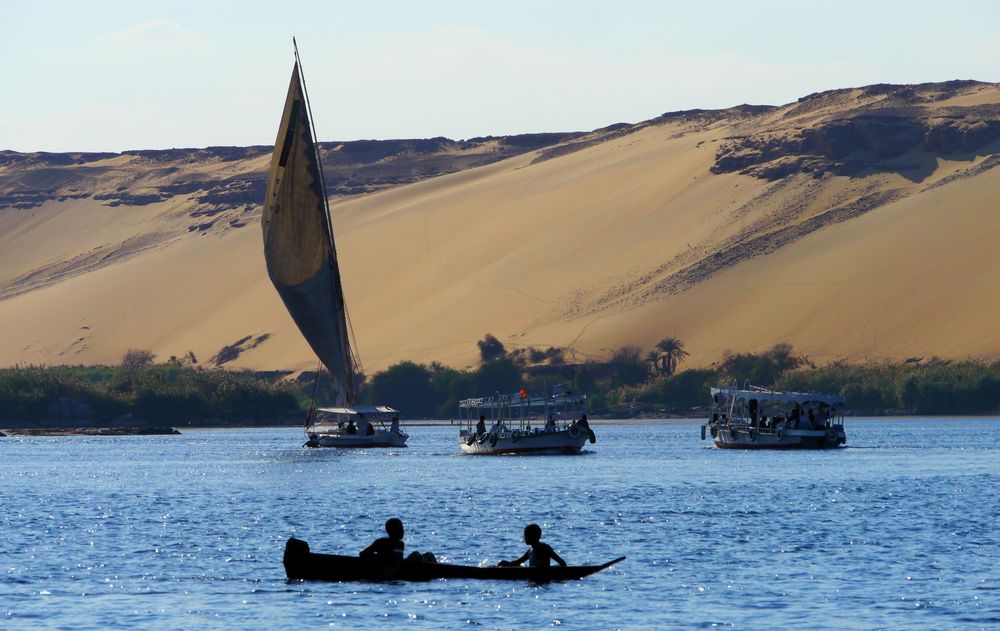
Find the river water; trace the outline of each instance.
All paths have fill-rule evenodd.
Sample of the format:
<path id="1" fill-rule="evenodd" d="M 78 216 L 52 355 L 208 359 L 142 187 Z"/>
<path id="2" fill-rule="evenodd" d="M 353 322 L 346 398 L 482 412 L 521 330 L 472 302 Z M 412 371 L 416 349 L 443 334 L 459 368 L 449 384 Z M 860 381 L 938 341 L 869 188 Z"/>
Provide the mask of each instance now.
<path id="1" fill-rule="evenodd" d="M 695 627 L 906 628 L 997 627 L 1000 618 L 1000 419 L 847 419 L 848 448 L 823 452 L 753 452 L 709 448 L 695 423 L 595 425 L 598 441 L 584 456 L 459 456 L 453 427 L 411 427 L 410 449 L 348 452 L 301 448 L 302 433 L 297 429 L 190 430 L 179 436 L 0 438 L 0 628 L 347 628 L 564 627 L 577 629 Z M 571 564 L 597 563 L 627 554 L 621 564 L 580 581 L 546 585 L 464 580 L 379 584 L 288 583 L 280 563 L 284 542 L 291 534 L 307 540 L 315 551 L 354 553 L 379 535 L 385 518 L 399 515 L 406 525 L 407 550 L 432 550 L 442 562 L 490 564 L 522 554 L 521 531 L 527 522 L 541 523 L 545 539 Z"/>

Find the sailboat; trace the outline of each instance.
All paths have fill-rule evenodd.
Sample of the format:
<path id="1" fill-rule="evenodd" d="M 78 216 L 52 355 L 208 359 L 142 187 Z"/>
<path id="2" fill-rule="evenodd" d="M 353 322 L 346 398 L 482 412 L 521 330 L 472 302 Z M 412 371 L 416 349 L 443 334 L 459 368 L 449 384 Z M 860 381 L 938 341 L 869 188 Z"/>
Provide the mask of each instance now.
<path id="1" fill-rule="evenodd" d="M 330 373 L 339 390 L 333 407 L 316 407 L 316 386 L 306 422 L 307 447 L 404 447 L 408 436 L 399 426 L 398 411 L 388 406 L 359 405 L 355 380 L 361 365 L 354 354 L 334 238 L 332 221 L 319 153 L 297 47 L 293 41 L 295 61 L 271 162 L 267 191 L 261 219 L 265 257 L 268 274 L 290 315 L 321 363 Z"/>

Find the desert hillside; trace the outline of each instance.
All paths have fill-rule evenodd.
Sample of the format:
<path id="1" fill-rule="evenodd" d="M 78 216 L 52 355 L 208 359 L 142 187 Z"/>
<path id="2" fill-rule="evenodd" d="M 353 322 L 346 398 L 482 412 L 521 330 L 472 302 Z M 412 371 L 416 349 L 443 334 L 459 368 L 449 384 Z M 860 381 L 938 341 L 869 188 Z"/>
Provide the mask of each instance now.
<path id="1" fill-rule="evenodd" d="M 691 353 L 688 365 L 709 364 L 728 351 L 758 351 L 785 341 L 815 361 L 901 359 L 912 357 L 1000 357 L 1000 247 L 1000 85 L 960 81 L 939 84 L 879 85 L 818 93 L 780 107 L 744 106 L 715 111 L 687 111 L 589 132 L 492 138 L 324 143 L 323 152 L 349 309 L 365 367 L 372 371 L 404 359 L 466 366 L 476 361 L 476 341 L 489 331 L 511 346 L 561 347 L 578 359 L 603 357 L 614 347 L 629 343 L 648 348 L 665 335 L 679 337 Z M 314 369 L 316 362 L 265 276 L 258 219 L 270 147 L 249 147 L 92 154 L 0 154 L 0 363 L 115 363 L 127 348 L 148 348 L 163 358 L 193 352 L 206 365 L 214 356 L 230 365 L 267 369 Z"/>

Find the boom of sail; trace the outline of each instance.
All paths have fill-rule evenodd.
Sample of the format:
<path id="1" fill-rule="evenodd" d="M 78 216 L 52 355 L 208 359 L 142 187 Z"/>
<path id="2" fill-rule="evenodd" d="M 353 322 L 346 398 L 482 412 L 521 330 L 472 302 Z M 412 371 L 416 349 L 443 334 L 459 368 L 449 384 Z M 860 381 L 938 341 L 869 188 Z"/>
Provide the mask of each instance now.
<path id="1" fill-rule="evenodd" d="M 271 162 L 268 186 L 261 220 L 266 264 L 269 276 L 299 330 L 338 384 L 337 405 L 350 406 L 355 402 L 354 373 L 344 298 L 321 163 L 312 128 L 307 98 L 300 74 L 300 67 L 297 59 L 293 70 Z"/>

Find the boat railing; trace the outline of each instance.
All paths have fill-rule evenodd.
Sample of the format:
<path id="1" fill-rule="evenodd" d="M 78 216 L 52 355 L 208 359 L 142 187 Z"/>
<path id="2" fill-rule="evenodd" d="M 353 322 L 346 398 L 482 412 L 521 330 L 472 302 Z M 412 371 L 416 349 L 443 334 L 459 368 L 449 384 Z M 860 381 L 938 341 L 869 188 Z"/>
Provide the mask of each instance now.
<path id="1" fill-rule="evenodd" d="M 544 394 L 530 394 L 522 390 L 516 393 L 463 399 L 459 403 L 459 424 L 465 426 L 470 432 L 480 415 L 484 416 L 488 429 L 500 425 L 514 428 L 507 430 L 507 436 L 516 428 L 523 432 L 531 429 L 534 423 L 543 427 L 547 425 L 565 428 L 572 424 L 585 412 L 586 395 L 563 392 L 548 395 Z"/>
<path id="2" fill-rule="evenodd" d="M 745 430 L 752 429 L 756 432 L 763 434 L 772 434 L 777 435 L 779 431 L 790 429 L 807 429 L 814 430 L 834 428 L 842 428 L 844 423 L 844 417 L 830 417 L 817 427 L 810 426 L 808 422 L 800 423 L 799 427 L 795 427 L 786 419 L 777 424 L 765 425 L 759 423 L 755 424 L 749 419 L 741 418 L 719 419 L 719 425 L 724 428 L 747 431 Z"/>

